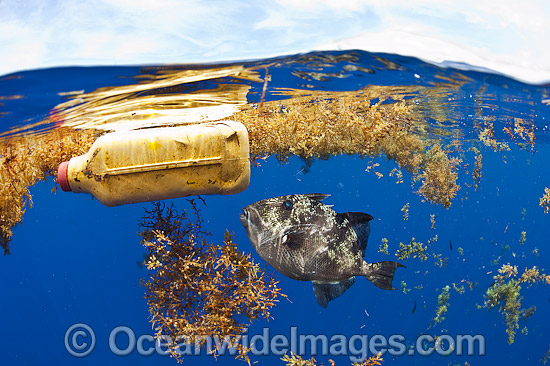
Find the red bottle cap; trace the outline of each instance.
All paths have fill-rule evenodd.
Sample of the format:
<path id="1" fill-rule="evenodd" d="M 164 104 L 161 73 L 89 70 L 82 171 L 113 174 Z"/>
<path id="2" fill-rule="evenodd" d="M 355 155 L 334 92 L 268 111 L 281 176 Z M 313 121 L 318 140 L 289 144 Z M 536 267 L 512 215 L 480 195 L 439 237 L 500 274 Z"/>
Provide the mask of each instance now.
<path id="1" fill-rule="evenodd" d="M 68 167 L 69 163 L 70 162 L 66 161 L 60 164 L 58 168 L 58 181 L 61 189 L 66 192 L 72 191 L 68 181 Z"/>

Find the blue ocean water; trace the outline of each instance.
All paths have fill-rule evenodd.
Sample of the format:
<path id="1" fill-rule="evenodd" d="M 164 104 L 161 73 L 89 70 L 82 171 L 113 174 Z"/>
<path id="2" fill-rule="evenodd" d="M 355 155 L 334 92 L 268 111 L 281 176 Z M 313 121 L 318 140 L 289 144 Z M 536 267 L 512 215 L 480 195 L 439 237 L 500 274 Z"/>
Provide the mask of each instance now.
<path id="1" fill-rule="evenodd" d="M 496 74 L 440 68 L 412 58 L 355 51 L 314 53 L 244 63 L 248 66 L 269 64 L 270 81 L 265 100 L 281 99 L 275 94 L 276 87 L 331 91 L 357 90 L 370 85 L 420 85 L 435 90 L 415 97 L 420 108 L 437 102 L 448 112 L 449 120 L 441 123 L 427 114 L 426 119 L 435 131 L 445 129 L 459 135 L 465 147 L 474 146 L 483 154 L 483 173 L 478 191 L 468 187 L 473 178 L 459 170 L 460 191 L 449 209 L 423 201 L 411 186 L 410 175 L 404 171 L 404 184 L 396 184 L 396 178 L 388 175 L 398 164 L 383 157 L 336 156 L 326 160 L 315 160 L 309 169 L 296 157 L 283 164 L 272 157 L 253 168 L 249 189 L 234 196 L 205 196 L 206 205 L 198 203 L 212 240 L 220 242 L 226 229 L 233 232 L 240 251 L 250 252 L 257 263 L 266 264 L 254 251 L 238 218 L 242 207 L 262 199 L 286 194 L 315 192 L 332 194 L 324 203 L 332 204 L 337 212 L 362 211 L 374 216 L 365 260 L 373 262 L 390 258 L 377 250 L 384 237 L 388 239 L 390 254 L 395 253 L 400 242 L 407 243 L 413 238 L 424 243 L 437 234 L 438 239 L 429 249 L 447 259 L 445 267 L 436 266 L 436 259 L 402 261 L 408 268 L 397 270 L 394 281 L 395 291 L 382 291 L 361 277 L 348 291 L 324 309 L 317 304 L 310 283 L 295 281 L 277 273 L 283 293 L 287 294 L 271 312 L 272 320 L 257 319 L 248 330 L 248 338 L 269 333 L 268 342 L 278 335 L 344 336 L 348 343 L 348 355 L 320 354 L 314 358 L 327 365 L 332 358 L 338 366 L 350 364 L 350 358 L 372 356 L 377 345 L 371 341 L 401 336 L 407 351 L 404 355 L 383 354 L 384 365 L 539 364 L 549 348 L 550 286 L 541 283 L 521 288 L 522 308 L 536 307 L 536 312 L 526 320 L 520 319 L 514 344 L 508 345 L 504 317 L 497 310 L 477 309 L 485 301 L 483 296 L 502 264 L 517 265 L 520 272 L 535 265 L 547 274 L 550 270 L 550 256 L 547 249 L 549 217 L 538 204 L 545 187 L 550 186 L 548 116 L 550 86 L 531 86 Z M 146 355 L 134 345 L 125 356 L 122 351 L 132 345 L 130 333 L 137 338 L 154 334 L 140 281 L 149 275 L 136 265 L 145 252 L 138 235 L 138 221 L 151 204 L 136 204 L 107 208 L 87 194 L 52 193 L 53 179 L 32 186 L 33 207 L 26 211 L 22 224 L 14 229 L 11 254 L 1 258 L 2 295 L 0 299 L 1 363 L 7 365 L 96 364 L 176 364 L 175 360 L 154 349 L 154 343 L 145 341 Z M 156 67 L 76 67 L 26 71 L 0 78 L 0 97 L 19 95 L 23 98 L 0 98 L 2 132 L 46 119 L 52 108 L 67 99 L 57 93 L 80 89 L 88 93 L 100 87 L 135 84 L 138 74 L 154 72 Z M 477 346 L 471 355 L 458 355 L 455 350 L 446 355 L 420 355 L 414 344 L 421 335 L 437 336 L 480 335 L 484 338 L 484 355 Z M 534 150 L 517 144 L 501 130 L 519 117 L 533 124 L 536 138 Z M 478 141 L 480 116 L 490 116 L 498 141 L 509 143 L 511 151 L 495 152 Z M 95 347 L 86 357 L 74 357 L 66 343 L 73 341 L 84 349 L 92 343 L 90 335 L 67 333 L 74 324 L 86 324 L 95 334 Z M 203 354 L 183 356 L 185 364 L 244 364 L 230 355 L 214 357 Z M 443 322 L 433 325 L 439 294 L 446 285 L 450 286 L 449 306 Z M 251 355 L 251 361 L 263 365 L 282 365 L 281 352 L 270 350 L 267 355 Z M 435 86 L 448 79 L 465 81 L 450 94 L 439 95 Z M 179 94 L 233 80 L 215 80 L 171 90 Z M 247 101 L 259 103 L 263 84 L 239 80 L 252 86 Z M 189 206 L 185 198 L 172 200 L 180 210 Z M 383 178 L 364 170 L 374 162 Z M 173 68 L 208 68 L 216 65 L 180 65 Z M 401 208 L 409 202 L 409 219 L 404 221 Z M 453 289 L 453 283 L 467 286 L 463 295 Z M 473 152 L 465 151 L 464 160 L 472 159 Z M 526 243 L 520 244 L 521 233 L 526 231 Z M 430 215 L 435 215 L 435 229 L 431 228 Z M 410 291 L 401 291 L 402 280 Z M 312 357 L 310 348 L 301 356 Z M 109 338 L 120 331 L 114 343 Z M 262 350 L 261 338 L 255 345 Z"/>

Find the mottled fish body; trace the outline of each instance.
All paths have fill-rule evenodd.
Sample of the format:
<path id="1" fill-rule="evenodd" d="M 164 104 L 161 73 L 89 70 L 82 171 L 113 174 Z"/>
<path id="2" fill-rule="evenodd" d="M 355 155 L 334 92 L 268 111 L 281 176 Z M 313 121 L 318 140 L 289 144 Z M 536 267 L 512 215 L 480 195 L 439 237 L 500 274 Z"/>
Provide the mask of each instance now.
<path id="1" fill-rule="evenodd" d="M 262 258 L 282 274 L 297 280 L 312 281 L 316 298 L 321 306 L 326 307 L 328 302 L 344 293 L 354 282 L 356 276 L 364 276 L 377 286 L 384 289 L 394 289 L 391 285 L 395 269 L 403 265 L 391 261 L 368 263 L 363 259 L 370 231 L 370 221 L 372 216 L 360 212 L 336 213 L 331 207 L 320 202 L 330 195 L 324 194 L 305 194 L 284 196 L 266 199 L 252 204 L 244 208 L 240 218 L 255 249 Z"/>

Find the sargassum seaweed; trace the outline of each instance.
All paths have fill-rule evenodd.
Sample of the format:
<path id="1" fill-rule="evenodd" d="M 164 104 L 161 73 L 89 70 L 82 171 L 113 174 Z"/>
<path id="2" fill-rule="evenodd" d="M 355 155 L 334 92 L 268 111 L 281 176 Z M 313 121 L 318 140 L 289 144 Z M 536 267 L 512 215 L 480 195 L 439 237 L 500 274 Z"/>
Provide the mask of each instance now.
<path id="1" fill-rule="evenodd" d="M 545 191 L 544 195 L 540 198 L 539 206 L 543 207 L 544 209 L 544 213 L 547 214 L 549 213 L 550 209 L 550 188 L 546 187 L 545 188 L 544 192 Z"/>
<path id="2" fill-rule="evenodd" d="M 280 359 L 285 362 L 287 366 L 323 366 L 323 364 L 315 360 L 313 357 L 309 359 L 305 360 L 302 357 L 291 352 L 290 357 L 286 354 Z M 380 365 L 384 361 L 381 352 L 375 355 L 368 358 L 361 362 L 354 362 L 352 366 L 376 366 Z M 335 362 L 329 358 L 330 366 L 335 366 Z"/>
<path id="3" fill-rule="evenodd" d="M 151 272 L 146 280 L 141 281 L 146 290 L 145 297 L 149 306 L 150 318 L 157 338 L 168 336 L 173 340 L 182 340 L 184 345 L 172 344 L 168 346 L 168 352 L 180 362 L 183 356 L 178 348 L 188 346 L 198 348 L 205 346 L 206 338 L 222 340 L 206 351 L 216 356 L 217 348 L 225 341 L 236 346 L 238 353 L 237 357 L 249 362 L 248 350 L 239 341 L 241 335 L 255 318 L 270 319 L 270 309 L 276 304 L 278 296 L 283 296 L 274 277 L 263 271 L 254 263 L 249 254 L 240 253 L 233 241 L 233 235 L 226 232 L 223 242 L 215 245 L 206 239 L 211 235 L 202 229 L 202 220 L 194 200 L 190 200 L 190 209 L 179 212 L 173 205 L 166 207 L 163 203 L 155 202 L 151 210 L 147 210 L 140 224 L 140 237 L 150 259 L 145 263 Z"/>
<path id="4" fill-rule="evenodd" d="M 32 207 L 32 200 L 29 187 L 55 174 L 58 165 L 62 162 L 87 151 L 100 132 L 93 130 L 75 130 L 68 128 L 59 128 L 42 134 L 25 136 L 18 136 L 6 139 L 0 145 L 0 243 L 5 255 L 10 253 L 10 243 L 13 227 L 21 222 L 24 213 L 27 207 Z"/>
<path id="5" fill-rule="evenodd" d="M 521 300 L 524 298 L 520 296 L 521 284 L 531 285 L 540 282 L 550 285 L 550 276 L 540 272 L 536 266 L 529 269 L 527 267 L 519 277 L 517 266 L 513 266 L 509 263 L 503 265 L 498 271 L 499 273 L 492 278 L 496 281 L 486 290 L 484 305 L 477 308 L 486 308 L 490 310 L 496 307 L 504 316 L 508 338 L 508 343 L 512 344 L 515 339 L 516 330 L 519 329 L 519 321 L 521 317 L 525 320 L 535 313 L 536 307 L 525 309 L 521 309 Z"/>
<path id="6" fill-rule="evenodd" d="M 250 147 L 253 163 L 266 156 L 273 155 L 281 161 L 286 161 L 290 155 L 298 156 L 308 162 L 315 158 L 326 159 L 332 156 L 344 154 L 375 157 L 385 155 L 387 159 L 395 160 L 401 168 L 412 174 L 413 181 L 420 181 L 421 185 L 416 192 L 432 203 L 438 203 L 448 208 L 460 187 L 456 182 L 458 177 L 457 172 L 461 159 L 451 156 L 438 142 L 432 143 L 423 138 L 423 131 L 426 124 L 422 115 L 415 110 L 414 103 L 403 100 L 403 94 L 411 91 L 405 87 L 390 87 L 372 86 L 362 90 L 351 92 L 320 92 L 293 90 L 280 93 L 293 96 L 289 99 L 263 103 L 262 108 L 254 108 L 250 105 L 231 117 L 243 123 L 249 132 Z M 381 178 L 381 173 L 373 171 Z M 383 104 L 391 99 L 392 103 Z M 376 104 L 371 102 L 377 98 Z"/>

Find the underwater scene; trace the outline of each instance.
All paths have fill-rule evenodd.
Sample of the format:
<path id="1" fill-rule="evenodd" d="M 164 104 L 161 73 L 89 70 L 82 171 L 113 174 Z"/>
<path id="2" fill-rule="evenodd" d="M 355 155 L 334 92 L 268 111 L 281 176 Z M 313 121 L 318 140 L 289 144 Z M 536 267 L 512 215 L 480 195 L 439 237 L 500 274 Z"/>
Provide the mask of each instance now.
<path id="1" fill-rule="evenodd" d="M 210 64 L 54 68 L 18 72 L 0 77 L 0 225 L 2 294 L 0 303 L 1 363 L 7 365 L 153 364 L 222 365 L 541 365 L 550 364 L 550 254 L 547 246 L 550 221 L 550 85 L 529 85 L 490 71 L 466 67 L 444 68 L 409 57 L 352 50 L 310 53 L 253 61 Z M 247 128 L 251 182 L 237 194 L 207 194 L 109 207 L 89 193 L 66 192 L 58 168 L 61 163 L 86 153 L 101 135 L 233 120 Z"/>

